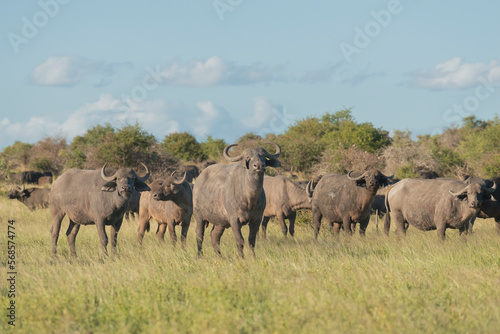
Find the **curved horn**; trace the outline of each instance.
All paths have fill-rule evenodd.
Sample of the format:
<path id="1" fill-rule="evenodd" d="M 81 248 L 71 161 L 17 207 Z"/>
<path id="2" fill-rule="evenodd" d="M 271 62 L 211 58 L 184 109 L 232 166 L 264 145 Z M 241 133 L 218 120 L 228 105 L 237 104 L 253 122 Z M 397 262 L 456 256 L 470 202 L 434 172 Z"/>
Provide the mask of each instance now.
<path id="1" fill-rule="evenodd" d="M 281 152 L 281 147 L 277 144 L 273 142 L 265 142 L 272 145 L 275 147 L 275 154 L 269 154 L 269 156 L 275 159 L 276 159 L 280 156 Z"/>
<path id="2" fill-rule="evenodd" d="M 23 192 L 25 191 L 25 186 L 23 183 L 22 188 L 20 188 L 20 191 Z"/>
<path id="3" fill-rule="evenodd" d="M 497 185 L 493 180 L 493 186 L 489 188 L 483 187 L 483 189 L 490 193 L 492 193 L 497 189 Z"/>
<path id="4" fill-rule="evenodd" d="M 308 196 L 308 197 L 312 197 L 313 195 L 313 189 L 312 185 L 313 181 L 309 181 L 306 186 L 306 192 Z"/>
<path id="5" fill-rule="evenodd" d="M 242 158 L 242 154 L 239 155 L 235 157 L 230 157 L 228 154 L 229 149 L 234 146 L 238 146 L 238 144 L 233 144 L 226 146 L 223 151 L 223 156 L 228 160 L 232 162 L 236 162 L 241 160 Z"/>
<path id="6" fill-rule="evenodd" d="M 181 184 L 186 180 L 187 172 L 184 172 L 183 178 L 180 181 L 176 180 L 172 181 L 172 184 L 175 184 L 180 185 Z"/>
<path id="7" fill-rule="evenodd" d="M 358 177 L 351 177 L 351 173 L 353 172 L 352 170 L 347 174 L 347 178 L 350 180 L 357 181 L 361 179 L 362 177 L 363 179 L 364 173 L 363 173 Z"/>
<path id="8" fill-rule="evenodd" d="M 116 179 L 115 177 L 116 173 L 112 176 L 106 176 L 105 171 L 105 169 L 108 163 L 104 163 L 106 164 L 102 167 L 101 172 L 101 176 L 105 181 L 110 182 L 115 180 Z"/>
<path id="9" fill-rule="evenodd" d="M 461 190 L 457 192 L 452 192 L 450 189 L 449 192 L 450 194 L 456 197 L 457 196 L 458 196 L 464 193 L 464 191 L 465 193 L 468 186 L 465 187 Z"/>
<path id="10" fill-rule="evenodd" d="M 150 175 L 150 171 L 148 167 L 143 163 L 141 161 L 141 163 L 144 167 L 146 170 L 146 174 L 142 177 L 137 176 L 137 180 L 144 182 L 148 179 Z"/>

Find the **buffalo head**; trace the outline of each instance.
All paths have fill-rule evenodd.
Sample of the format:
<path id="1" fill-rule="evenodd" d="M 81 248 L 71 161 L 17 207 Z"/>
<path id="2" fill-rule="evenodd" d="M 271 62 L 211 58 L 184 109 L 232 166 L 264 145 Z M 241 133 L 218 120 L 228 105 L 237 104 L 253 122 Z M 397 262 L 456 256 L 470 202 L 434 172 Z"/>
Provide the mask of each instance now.
<path id="1" fill-rule="evenodd" d="M 236 162 L 240 161 L 245 168 L 258 174 L 264 174 L 266 166 L 277 167 L 281 167 L 281 162 L 277 160 L 281 153 L 281 149 L 279 145 L 275 143 L 271 143 L 275 148 L 276 152 L 273 154 L 268 153 L 265 149 L 261 148 L 249 148 L 239 155 L 235 157 L 230 157 L 228 154 L 229 149 L 234 146 L 237 146 L 237 144 L 233 144 L 226 146 L 223 152 L 224 157 L 228 160 L 232 162 Z"/>
<path id="2" fill-rule="evenodd" d="M 479 209 L 483 202 L 484 198 L 489 198 L 489 194 L 493 193 L 496 189 L 496 185 L 494 182 L 492 187 L 487 187 L 481 184 L 477 183 L 472 183 L 467 185 L 462 189 L 456 192 L 449 190 L 449 193 L 457 199 L 455 200 L 467 201 L 470 208 L 475 209 Z"/>
<path id="3" fill-rule="evenodd" d="M 385 186 L 389 184 L 389 180 L 393 178 L 394 174 L 387 176 L 381 173 L 377 170 L 368 170 L 360 174 L 358 172 L 358 176 L 354 176 L 353 170 L 347 174 L 347 178 L 355 182 L 358 187 L 364 187 L 368 190 L 372 192 L 376 192 L 380 186 Z"/>
<path id="4" fill-rule="evenodd" d="M 24 197 L 29 197 L 29 196 L 34 189 L 34 188 L 26 190 L 24 184 L 23 184 L 22 188 L 18 187 L 11 189 L 7 195 L 8 198 L 11 199 L 21 199 Z"/>
<path id="5" fill-rule="evenodd" d="M 121 168 L 113 174 L 115 175 L 109 176 L 106 175 L 105 170 L 107 163 L 101 168 L 101 175 L 103 179 L 107 182 L 101 189 L 103 191 L 113 192 L 113 191 L 117 190 L 119 196 L 129 197 L 133 189 L 139 192 L 146 191 L 150 190 L 150 189 L 145 182 L 150 176 L 150 170 L 146 165 L 142 164 L 146 168 L 146 173 L 144 177 L 139 177 L 133 169 L 129 168 Z"/>
<path id="6" fill-rule="evenodd" d="M 175 171 L 170 176 L 162 180 L 157 180 L 151 184 L 152 192 L 152 196 L 154 200 L 163 200 L 161 201 L 173 200 L 177 194 L 181 191 L 182 185 L 186 179 L 186 171 L 181 179 L 176 179 L 174 175 Z"/>

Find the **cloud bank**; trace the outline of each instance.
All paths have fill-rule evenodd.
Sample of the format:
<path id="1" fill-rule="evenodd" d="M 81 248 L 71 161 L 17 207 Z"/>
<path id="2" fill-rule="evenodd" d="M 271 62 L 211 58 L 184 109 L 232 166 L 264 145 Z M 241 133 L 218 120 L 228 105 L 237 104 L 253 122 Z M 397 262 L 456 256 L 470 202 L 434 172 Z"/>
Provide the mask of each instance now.
<path id="1" fill-rule="evenodd" d="M 481 83 L 481 80 L 486 80 L 490 82 L 500 82 L 500 62 L 497 60 L 493 60 L 487 64 L 483 63 L 465 63 L 461 57 L 455 57 L 443 63 L 439 63 L 433 69 L 418 71 L 413 74 L 414 78 L 411 84 L 415 87 L 437 90 L 464 88 L 472 87 Z"/>

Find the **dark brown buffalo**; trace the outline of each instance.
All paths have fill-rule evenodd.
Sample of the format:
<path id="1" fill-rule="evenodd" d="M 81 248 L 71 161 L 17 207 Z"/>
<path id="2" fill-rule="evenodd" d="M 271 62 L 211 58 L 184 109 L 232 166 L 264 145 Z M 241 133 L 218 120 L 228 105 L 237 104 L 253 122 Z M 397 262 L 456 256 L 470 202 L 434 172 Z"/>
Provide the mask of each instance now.
<path id="1" fill-rule="evenodd" d="M 494 218 L 497 232 L 500 234 L 500 188 L 496 187 L 495 191 L 491 193 L 489 198 L 484 199 L 477 217 L 483 219 Z M 482 179 L 478 177 L 472 176 L 467 176 L 464 181 L 467 184 L 474 183 L 478 183 L 486 187 L 493 187 L 494 184 L 498 185 L 500 181 L 500 176 L 492 179 Z M 471 232 L 475 221 L 476 217 L 472 217 L 469 223 L 468 227 L 468 231 Z"/>
<path id="2" fill-rule="evenodd" d="M 248 239 L 251 253 L 255 255 L 254 250 L 256 238 L 261 222 L 266 203 L 265 194 L 263 188 L 264 173 L 267 166 L 278 167 L 282 164 L 277 160 L 281 152 L 279 145 L 273 143 L 276 149 L 276 154 L 269 154 L 264 148 L 248 148 L 241 154 L 235 157 L 228 156 L 228 150 L 237 144 L 228 145 L 223 152 L 225 159 L 238 164 L 215 164 L 204 169 L 196 181 L 196 185 L 193 190 L 194 212 L 197 224 L 196 234 L 197 238 L 198 253 L 202 255 L 202 247 L 205 229 L 208 223 L 212 223 L 214 226 L 211 232 L 212 245 L 216 254 L 220 254 L 220 239 L 225 229 L 230 227 L 234 234 L 239 254 L 243 258 L 244 241 L 241 231 L 241 227 L 248 224 L 250 229 Z"/>
<path id="3" fill-rule="evenodd" d="M 380 186 L 385 186 L 393 176 L 388 177 L 376 170 L 369 170 L 362 173 L 355 174 L 350 172 L 346 175 L 342 175 L 331 173 L 324 175 L 314 190 L 312 208 L 315 239 L 317 239 L 319 232 L 322 218 L 324 217 L 330 224 L 334 223 L 334 231 L 338 234 L 342 225 L 347 235 L 351 235 L 353 224 L 360 223 L 359 234 L 364 235 L 369 222 L 372 202 Z"/>
<path id="4" fill-rule="evenodd" d="M 32 183 L 37 184 L 40 177 L 47 176 L 51 176 L 52 178 L 52 172 L 48 171 L 41 172 L 35 171 L 24 171 L 26 172 L 22 172 L 22 182 L 25 183 Z"/>
<path id="5" fill-rule="evenodd" d="M 487 188 L 477 183 L 466 184 L 458 180 L 448 179 L 405 179 L 390 188 L 386 195 L 386 204 L 388 211 L 392 214 L 386 214 L 384 232 L 389 235 L 391 215 L 396 225 L 396 232 L 400 235 L 406 234 L 405 223 L 424 231 L 437 230 L 438 238 L 445 239 L 446 228 L 459 229 L 460 233 L 465 232 L 469 220 L 478 213 L 483 202 L 483 198 L 495 190 L 494 188 Z"/>
<path id="6" fill-rule="evenodd" d="M 193 210 L 192 193 L 190 184 L 186 180 L 186 172 L 181 180 L 176 179 L 173 175 L 160 180 L 157 180 L 150 184 L 151 191 L 143 192 L 140 199 L 140 213 L 139 215 L 140 221 L 138 229 L 138 239 L 141 244 L 144 236 L 145 231 L 149 231 L 150 227 L 150 219 L 152 218 L 156 220 L 158 224 L 156 235 L 160 242 L 164 243 L 164 237 L 166 229 L 168 228 L 172 243 L 175 247 L 177 240 L 177 236 L 175 230 L 175 226 L 180 224 L 182 229 L 181 232 L 181 239 L 182 245 L 184 248 Z"/>
<path id="7" fill-rule="evenodd" d="M 123 217 L 126 210 L 131 193 L 134 188 L 139 192 L 151 189 L 144 183 L 150 175 L 149 169 L 144 165 L 146 172 L 145 176 L 139 177 L 132 168 L 121 168 L 111 176 L 107 176 L 105 170 L 107 163 L 100 170 L 88 170 L 70 169 L 63 173 L 53 184 L 50 199 L 50 209 L 52 216 L 52 226 L 51 230 L 53 255 L 57 253 L 57 243 L 62 220 L 66 214 L 71 222 L 66 233 L 71 253 L 76 254 L 75 239 L 81 225 L 88 225 L 95 224 L 101 243 L 102 251 L 107 254 L 108 238 L 105 229 L 105 225 L 111 225 L 111 247 L 116 250 L 117 235 L 123 221 Z"/>
<path id="8" fill-rule="evenodd" d="M 23 184 L 22 188 L 18 187 L 11 190 L 6 196 L 10 199 L 16 199 L 25 205 L 31 210 L 39 208 L 44 208 L 48 207 L 50 190 L 49 188 L 31 188 L 25 189 L 25 186 Z"/>
<path id="9" fill-rule="evenodd" d="M 133 219 L 135 219 L 135 214 L 139 214 L 139 209 L 141 194 L 141 192 L 139 192 L 134 189 L 133 189 L 129 199 L 127 209 L 125 213 L 125 219 L 129 220 L 131 214 Z"/>
<path id="10" fill-rule="evenodd" d="M 289 231 L 291 236 L 294 237 L 294 225 L 296 217 L 296 211 L 300 209 L 311 209 L 312 193 L 312 182 L 307 183 L 306 190 L 287 178 L 282 176 L 271 177 L 265 175 L 263 187 L 266 198 L 266 206 L 263 214 L 262 227 L 262 238 L 266 238 L 267 225 L 271 217 L 277 217 L 281 227 L 284 237 L 287 237 L 288 229 L 284 219 L 289 219 Z"/>

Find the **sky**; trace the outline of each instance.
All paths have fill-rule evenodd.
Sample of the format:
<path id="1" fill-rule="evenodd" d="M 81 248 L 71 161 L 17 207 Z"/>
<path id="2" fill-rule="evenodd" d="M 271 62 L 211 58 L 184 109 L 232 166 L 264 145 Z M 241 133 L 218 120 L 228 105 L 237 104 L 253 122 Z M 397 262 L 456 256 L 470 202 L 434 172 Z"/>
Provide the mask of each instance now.
<path id="1" fill-rule="evenodd" d="M 99 124 L 109 123 L 116 128 L 138 123 L 161 142 L 168 133 L 187 131 L 203 142 L 209 136 L 233 142 L 245 133 L 252 132 L 263 136 L 270 132 L 279 134 L 301 119 L 349 108 L 357 122 L 370 122 L 386 131 L 409 130 L 414 135 L 441 133 L 446 128 L 460 124 L 463 117 L 474 115 L 480 119 L 491 119 L 500 113 L 500 20 L 500 1 L 403 0 L 377 1 L 209 0 L 117 1 L 40 0 L 36 1 L 0 1 L 0 82 L 2 101 L 0 112 L 0 150 L 18 141 L 34 143 L 48 136 L 59 136 L 68 140 Z"/>

